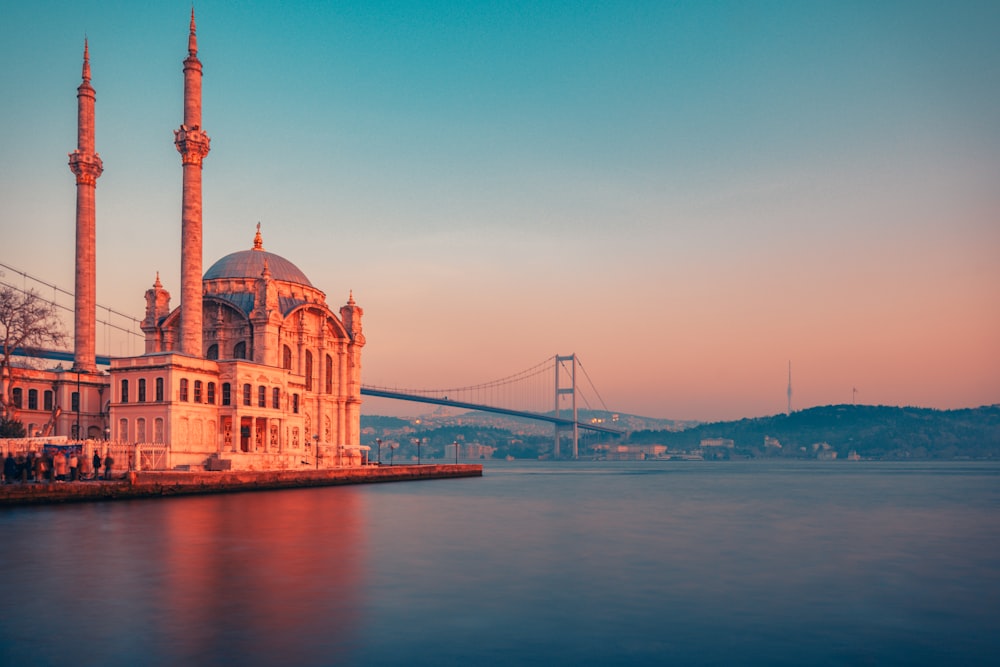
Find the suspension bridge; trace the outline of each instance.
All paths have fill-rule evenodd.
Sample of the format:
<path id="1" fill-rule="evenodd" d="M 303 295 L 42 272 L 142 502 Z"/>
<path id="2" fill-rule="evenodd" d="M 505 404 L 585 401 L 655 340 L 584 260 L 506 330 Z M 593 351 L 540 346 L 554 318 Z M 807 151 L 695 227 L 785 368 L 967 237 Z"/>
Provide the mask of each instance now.
<path id="1" fill-rule="evenodd" d="M 569 434 L 572 458 L 578 458 L 579 430 L 618 435 L 624 431 L 614 425 L 614 415 L 607 407 L 577 354 L 556 355 L 520 372 L 497 379 L 473 385 L 436 389 L 390 387 L 386 386 L 362 385 L 360 394 L 374 397 L 429 404 L 551 423 L 554 431 L 554 456 L 560 457 L 563 434 Z M 96 354 L 97 365 L 108 366 L 113 356 L 132 356 L 144 343 L 138 319 L 98 304 L 98 324 L 103 326 L 105 351 L 112 347 L 112 338 L 118 343 L 121 354 Z M 73 293 L 0 262 L 0 284 L 22 292 L 34 291 L 60 311 L 72 312 Z M 73 362 L 73 352 L 62 350 L 18 350 L 13 354 L 58 361 Z M 603 415 L 581 420 L 579 414 L 580 403 L 592 415 Z M 4 269 L 19 275 L 21 284 L 17 285 L 10 281 Z M 51 299 L 44 297 L 50 290 L 52 295 Z"/>

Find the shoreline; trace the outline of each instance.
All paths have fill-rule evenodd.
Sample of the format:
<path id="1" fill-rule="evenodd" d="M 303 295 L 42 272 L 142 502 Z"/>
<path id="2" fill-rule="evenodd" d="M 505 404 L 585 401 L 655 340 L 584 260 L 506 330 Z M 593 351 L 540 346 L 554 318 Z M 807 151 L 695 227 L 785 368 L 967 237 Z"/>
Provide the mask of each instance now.
<path id="1" fill-rule="evenodd" d="M 370 466 L 316 470 L 227 471 L 147 471 L 126 473 L 123 478 L 108 480 L 90 480 L 67 482 L 3 484 L 0 488 L 0 507 L 121 500 L 300 488 L 474 477 L 482 477 L 484 467 L 480 464 L 424 464 L 418 465 Z"/>

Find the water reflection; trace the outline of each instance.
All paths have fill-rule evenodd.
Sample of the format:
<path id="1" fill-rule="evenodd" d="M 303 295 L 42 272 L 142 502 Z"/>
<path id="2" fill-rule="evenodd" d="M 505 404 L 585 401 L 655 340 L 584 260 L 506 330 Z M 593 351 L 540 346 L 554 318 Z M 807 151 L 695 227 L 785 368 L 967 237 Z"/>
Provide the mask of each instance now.
<path id="1" fill-rule="evenodd" d="M 7 540 L 0 561 L 12 599 L 26 602 L 26 613 L 3 623 L 0 632 L 0 664 L 43 661 L 67 664 L 78 661 L 81 647 L 92 664 L 158 664 L 322 664 L 349 662 L 363 614 L 359 591 L 365 585 L 363 499 L 355 488 L 254 493 L 66 507 L 31 508 L 9 511 L 0 518 Z M 28 639 L 42 633 L 47 640 Z"/>

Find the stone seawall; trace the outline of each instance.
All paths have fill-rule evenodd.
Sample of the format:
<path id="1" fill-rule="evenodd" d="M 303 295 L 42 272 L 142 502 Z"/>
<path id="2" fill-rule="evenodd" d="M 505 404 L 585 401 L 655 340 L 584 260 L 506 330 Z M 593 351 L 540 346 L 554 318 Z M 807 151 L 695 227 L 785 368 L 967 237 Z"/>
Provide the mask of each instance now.
<path id="1" fill-rule="evenodd" d="M 289 471 L 139 472 L 126 474 L 124 478 L 107 481 L 92 481 L 14 484 L 0 486 L 0 506 L 79 502 L 160 497 L 201 494 L 238 492 L 339 485 L 425 480 L 483 476 L 483 467 L 478 464 L 461 464 L 457 465 L 421 465 L 367 466 L 352 468 Z"/>

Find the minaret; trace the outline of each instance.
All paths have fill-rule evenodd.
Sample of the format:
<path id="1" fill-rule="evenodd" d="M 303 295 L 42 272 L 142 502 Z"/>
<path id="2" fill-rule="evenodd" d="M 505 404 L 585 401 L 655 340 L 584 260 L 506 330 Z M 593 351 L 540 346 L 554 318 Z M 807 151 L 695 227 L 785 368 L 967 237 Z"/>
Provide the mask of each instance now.
<path id="1" fill-rule="evenodd" d="M 202 163 L 210 149 L 210 139 L 201 129 L 201 92 L 202 66 L 197 57 L 197 46 L 194 10 L 192 7 L 188 48 L 189 56 L 184 62 L 184 119 L 180 129 L 175 131 L 175 145 L 182 158 L 183 180 L 181 261 L 181 293 L 179 350 L 184 353 L 201 357 L 203 344 L 202 312 Z"/>
<path id="2" fill-rule="evenodd" d="M 95 92 L 90 83 L 89 45 L 85 38 L 81 84 L 78 88 L 78 147 L 69 157 L 69 168 L 76 176 L 77 195 L 76 210 L 75 297 L 74 371 L 93 373 L 97 371 L 95 354 L 96 322 L 96 182 L 104 170 L 100 156 L 95 151 Z"/>

